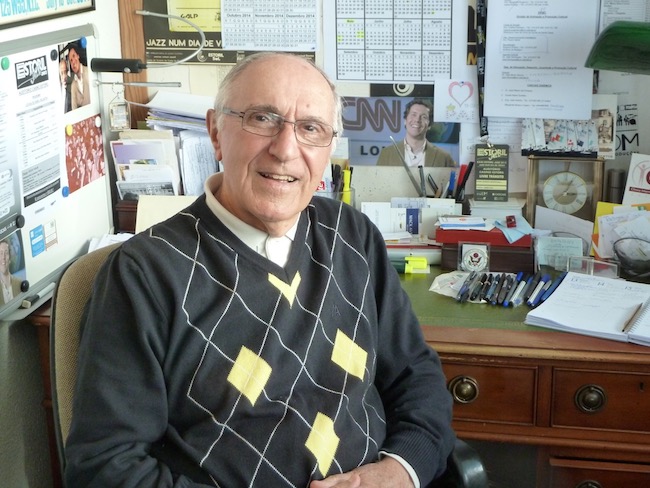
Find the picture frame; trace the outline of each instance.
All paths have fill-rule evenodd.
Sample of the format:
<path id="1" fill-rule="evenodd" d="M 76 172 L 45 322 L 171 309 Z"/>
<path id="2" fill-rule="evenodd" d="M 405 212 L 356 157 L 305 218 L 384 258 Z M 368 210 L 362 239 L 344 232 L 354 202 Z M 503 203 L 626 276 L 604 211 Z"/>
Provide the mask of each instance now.
<path id="1" fill-rule="evenodd" d="M 560 157 L 528 156 L 528 171 L 526 217 L 529 223 L 534 226 L 535 210 L 538 205 L 587 220 L 593 221 L 598 201 L 602 200 L 604 173 L 604 158 L 568 158 Z"/>
<path id="2" fill-rule="evenodd" d="M 95 0 L 79 0 L 70 5 L 68 1 L 64 5 L 58 0 L 34 0 L 29 4 L 33 7 L 31 11 L 15 12 L 11 11 L 11 2 L 4 2 L 7 4 L 0 13 L 0 29 L 3 29 L 51 19 L 95 10 Z"/>

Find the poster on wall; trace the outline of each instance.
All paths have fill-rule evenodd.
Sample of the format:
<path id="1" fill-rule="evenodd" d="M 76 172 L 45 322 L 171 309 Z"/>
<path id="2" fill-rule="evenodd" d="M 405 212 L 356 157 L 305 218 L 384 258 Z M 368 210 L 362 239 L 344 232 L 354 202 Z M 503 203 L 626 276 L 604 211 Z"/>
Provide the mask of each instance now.
<path id="1" fill-rule="evenodd" d="M 67 35 L 72 31 L 84 32 L 83 36 L 59 39 L 53 34 L 7 42 L 0 45 L 0 181 L 0 318 L 20 307 L 24 296 L 35 294 L 45 286 L 52 286 L 52 277 L 70 261 L 82 253 L 90 237 L 108 232 L 110 228 L 110 195 L 106 178 L 101 117 L 99 111 L 99 93 L 88 67 L 90 54 L 95 48 L 94 37 L 86 35 L 93 27 L 63 30 Z"/>
<path id="2" fill-rule="evenodd" d="M 4 0 L 0 2 L 0 27 L 8 27 L 55 18 L 93 10 L 95 9 L 95 0 L 41 0 L 19 1 L 8 1 Z"/>
<path id="3" fill-rule="evenodd" d="M 343 136 L 348 138 L 350 165 L 376 165 L 382 150 L 395 144 L 401 144 L 406 135 L 406 109 L 410 102 L 421 100 L 433 106 L 433 99 L 429 98 L 399 97 L 343 97 Z M 449 154 L 454 161 L 459 162 L 459 144 L 460 124 L 443 122 L 438 122 L 434 120 L 421 124 L 421 130 L 426 131 L 424 135 L 428 143 Z M 401 161 L 395 160 L 395 165 L 402 165 Z"/>
<path id="4" fill-rule="evenodd" d="M 180 19 L 186 19 L 203 31 L 206 39 L 206 44 L 199 54 L 184 62 L 191 64 L 211 64 L 232 65 L 246 56 L 258 51 L 277 48 L 277 33 L 284 32 L 285 28 L 269 30 L 267 26 L 253 25 L 246 32 L 256 32 L 257 36 L 244 38 L 236 33 L 231 33 L 230 41 L 233 46 L 241 47 L 245 45 L 246 49 L 226 49 L 223 42 L 222 1 L 216 0 L 208 5 L 202 0 L 168 0 L 164 2 L 157 0 L 143 0 L 144 9 L 159 14 L 167 14 L 176 18 L 166 18 L 154 16 L 143 16 L 146 62 L 162 64 L 179 62 L 200 46 L 201 37 L 196 28 Z M 284 27 L 295 16 L 287 16 L 284 6 L 278 7 L 274 0 L 255 2 L 254 15 L 247 13 L 246 17 L 257 19 L 282 17 Z M 311 60 L 315 59 L 315 46 L 301 41 L 301 45 L 310 45 L 310 51 L 298 51 L 295 53 L 304 56 Z M 241 29 L 241 24 L 237 22 L 237 12 L 233 12 L 227 23 L 234 29 Z M 316 15 L 317 11 L 314 0 L 308 0 L 306 9 Z M 309 24 L 314 26 L 313 39 L 316 39 L 316 22 L 309 19 Z M 240 10 L 245 7 L 234 3 L 231 9 Z M 310 19 L 305 13 L 300 13 L 301 18 Z M 294 26 L 289 25 L 288 31 L 295 31 Z M 291 7 L 294 11 L 297 7 L 293 1 Z M 298 39 L 304 39 L 307 33 L 303 33 Z"/>

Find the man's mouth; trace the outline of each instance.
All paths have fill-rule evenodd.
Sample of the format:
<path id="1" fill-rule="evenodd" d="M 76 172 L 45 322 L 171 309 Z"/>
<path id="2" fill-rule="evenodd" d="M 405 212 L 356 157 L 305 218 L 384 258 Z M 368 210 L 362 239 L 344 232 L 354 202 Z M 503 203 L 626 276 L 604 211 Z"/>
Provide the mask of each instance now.
<path id="1" fill-rule="evenodd" d="M 266 173 L 259 173 L 264 177 L 270 179 L 272 179 L 278 181 L 291 182 L 296 181 L 296 179 L 290 176 L 286 175 L 281 175 Z"/>

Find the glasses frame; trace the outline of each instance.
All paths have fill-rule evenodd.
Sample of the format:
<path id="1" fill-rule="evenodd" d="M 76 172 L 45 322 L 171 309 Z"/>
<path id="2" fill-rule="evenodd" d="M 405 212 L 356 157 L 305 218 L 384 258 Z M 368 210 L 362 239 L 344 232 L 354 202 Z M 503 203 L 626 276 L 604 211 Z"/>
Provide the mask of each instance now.
<path id="1" fill-rule="evenodd" d="M 280 133 L 282 125 L 278 125 L 278 131 L 274 134 L 269 135 L 251 131 L 250 128 L 245 127 L 245 122 L 247 113 L 252 112 L 266 113 L 282 121 L 282 124 L 288 123 L 293 126 L 293 131 L 297 141 L 301 144 L 313 147 L 329 147 L 332 143 L 333 139 L 338 135 L 338 131 L 334 129 L 331 125 L 318 122 L 320 124 L 329 127 L 332 131 L 332 136 L 327 144 L 315 144 L 301 139 L 296 131 L 296 124 L 303 122 L 309 122 L 311 119 L 298 119 L 294 121 L 289 120 L 282 116 L 273 112 L 266 110 L 252 108 L 245 111 L 238 111 L 225 107 L 220 110 L 223 114 L 234 116 L 241 118 L 241 128 L 246 132 L 264 137 L 275 137 Z"/>

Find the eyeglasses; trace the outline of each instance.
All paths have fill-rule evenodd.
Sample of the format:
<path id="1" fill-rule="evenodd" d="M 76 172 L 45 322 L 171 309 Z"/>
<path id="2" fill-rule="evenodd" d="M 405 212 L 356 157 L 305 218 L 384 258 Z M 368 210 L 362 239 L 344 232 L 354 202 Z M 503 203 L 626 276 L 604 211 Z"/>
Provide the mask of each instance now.
<path id="1" fill-rule="evenodd" d="M 240 117 L 242 120 L 242 129 L 250 133 L 267 137 L 273 137 L 279 134 L 284 124 L 288 123 L 293 125 L 295 136 L 298 142 L 309 146 L 324 147 L 330 146 L 333 139 L 337 134 L 333 127 L 317 120 L 309 119 L 291 121 L 275 113 L 256 109 L 250 109 L 243 112 L 235 111 L 224 107 L 221 112 L 225 114 Z"/>

